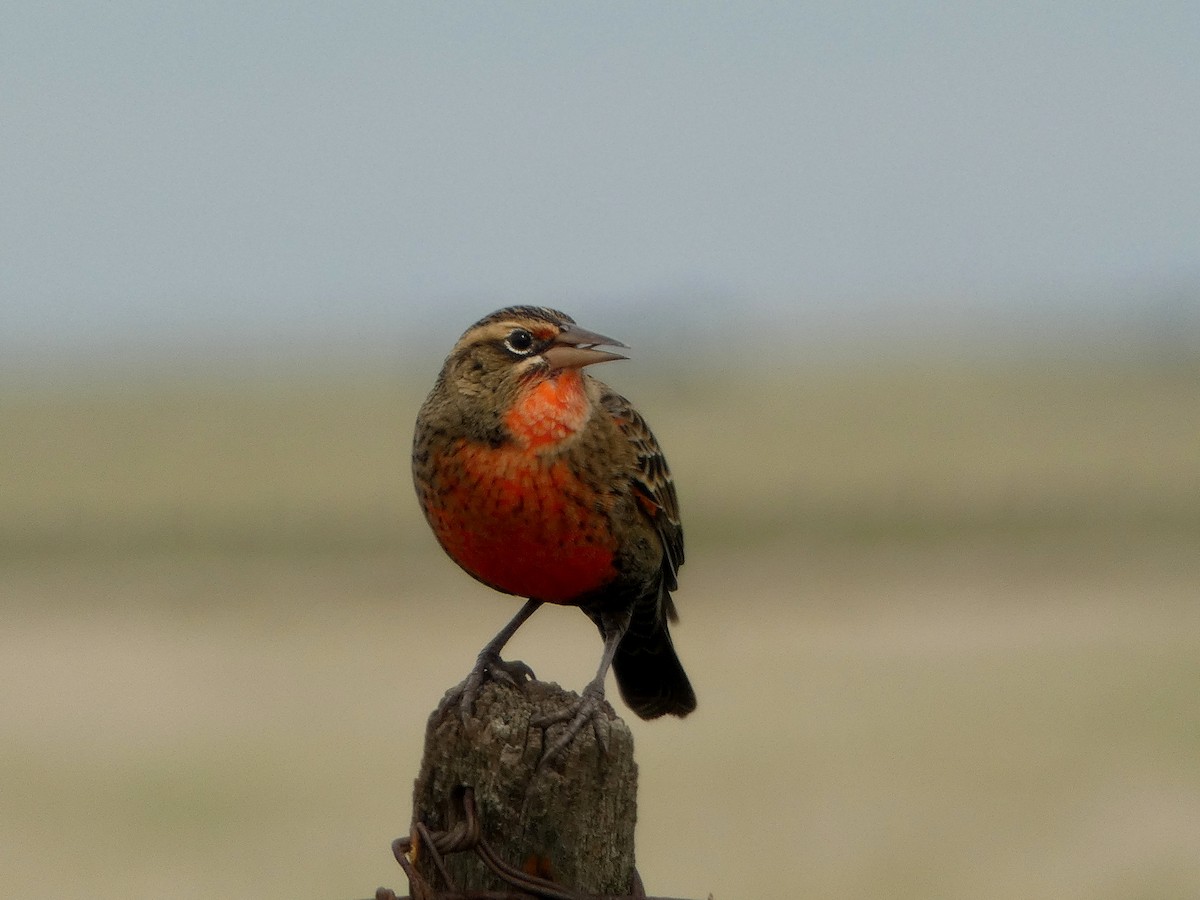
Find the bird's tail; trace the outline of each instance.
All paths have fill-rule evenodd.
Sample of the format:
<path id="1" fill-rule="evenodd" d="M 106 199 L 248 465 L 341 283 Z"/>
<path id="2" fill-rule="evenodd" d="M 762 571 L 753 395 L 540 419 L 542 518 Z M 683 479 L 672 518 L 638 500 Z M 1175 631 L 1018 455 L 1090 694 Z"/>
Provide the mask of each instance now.
<path id="1" fill-rule="evenodd" d="M 668 618 L 675 619 L 673 602 L 664 587 L 657 593 L 635 603 L 628 629 L 619 644 L 613 662 L 613 669 L 620 692 L 627 705 L 642 719 L 653 719 L 667 714 L 684 717 L 696 708 L 695 693 L 676 653 L 668 629 Z"/>

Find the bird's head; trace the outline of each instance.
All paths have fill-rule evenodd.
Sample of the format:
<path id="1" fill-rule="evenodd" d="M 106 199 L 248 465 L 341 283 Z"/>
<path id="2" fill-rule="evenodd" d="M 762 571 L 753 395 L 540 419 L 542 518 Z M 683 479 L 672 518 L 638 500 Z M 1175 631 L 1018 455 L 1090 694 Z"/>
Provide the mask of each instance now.
<path id="1" fill-rule="evenodd" d="M 604 346 L 625 348 L 621 342 L 579 327 L 570 316 L 558 310 L 531 306 L 514 306 L 500 310 L 481 319 L 464 332 L 447 359 L 442 374 L 444 384 L 461 395 L 494 398 L 501 401 L 512 398 L 522 385 L 580 371 L 587 366 L 607 361 L 625 359 L 623 355 L 598 348 Z"/>

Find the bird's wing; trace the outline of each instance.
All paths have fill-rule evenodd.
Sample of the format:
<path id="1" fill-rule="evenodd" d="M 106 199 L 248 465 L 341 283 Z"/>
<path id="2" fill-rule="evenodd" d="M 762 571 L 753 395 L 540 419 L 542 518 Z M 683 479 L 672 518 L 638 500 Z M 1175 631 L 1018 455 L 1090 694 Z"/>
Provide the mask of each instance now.
<path id="1" fill-rule="evenodd" d="M 677 589 L 676 573 L 684 561 L 684 541 L 676 492 L 670 471 L 663 452 L 646 422 L 627 399 L 611 391 L 602 396 L 602 402 L 624 436 L 635 449 L 637 470 L 633 480 L 633 487 L 640 505 L 657 529 L 665 550 L 664 571 L 664 586 L 668 591 Z M 668 598 L 668 611 L 673 614 L 673 609 Z"/>

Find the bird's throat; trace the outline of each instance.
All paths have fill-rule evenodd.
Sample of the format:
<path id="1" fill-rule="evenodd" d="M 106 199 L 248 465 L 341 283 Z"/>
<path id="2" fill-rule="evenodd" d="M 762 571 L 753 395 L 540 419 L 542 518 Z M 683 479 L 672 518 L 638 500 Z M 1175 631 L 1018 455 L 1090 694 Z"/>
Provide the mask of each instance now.
<path id="1" fill-rule="evenodd" d="M 584 427 L 591 413 L 591 401 L 587 393 L 582 373 L 573 369 L 566 369 L 522 387 L 512 407 L 505 417 L 505 425 L 515 441 L 521 446 L 535 450 L 548 450 L 570 439 Z"/>

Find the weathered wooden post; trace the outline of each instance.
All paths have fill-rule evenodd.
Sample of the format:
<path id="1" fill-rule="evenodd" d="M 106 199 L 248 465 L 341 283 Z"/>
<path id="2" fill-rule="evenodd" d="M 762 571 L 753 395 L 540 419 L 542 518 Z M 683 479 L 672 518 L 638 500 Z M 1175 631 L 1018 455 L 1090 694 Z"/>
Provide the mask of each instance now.
<path id="1" fill-rule="evenodd" d="M 518 689 L 493 682 L 485 685 L 465 722 L 457 704 L 440 707 L 429 719 L 422 765 L 414 788 L 413 833 L 405 844 L 417 884 L 410 885 L 414 899 L 424 890 L 459 892 L 482 891 L 519 892 L 548 896 L 597 895 L 622 896 L 642 891 L 634 869 L 637 776 L 631 732 L 609 707 L 604 737 L 607 748 L 599 746 L 592 729 L 586 727 L 559 757 L 542 765 L 543 750 L 565 726 L 538 727 L 535 723 L 567 710 L 578 697 L 554 685 L 534 681 Z"/>

